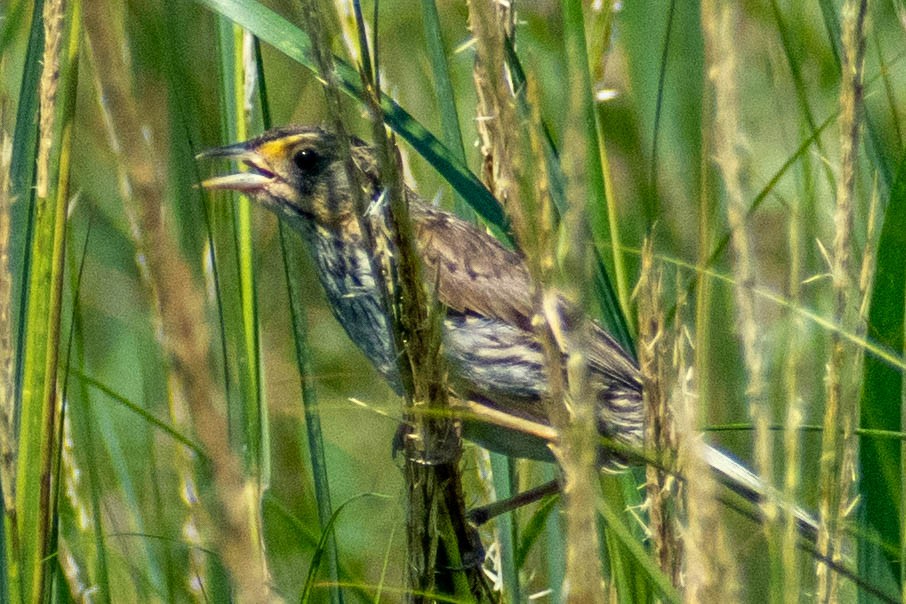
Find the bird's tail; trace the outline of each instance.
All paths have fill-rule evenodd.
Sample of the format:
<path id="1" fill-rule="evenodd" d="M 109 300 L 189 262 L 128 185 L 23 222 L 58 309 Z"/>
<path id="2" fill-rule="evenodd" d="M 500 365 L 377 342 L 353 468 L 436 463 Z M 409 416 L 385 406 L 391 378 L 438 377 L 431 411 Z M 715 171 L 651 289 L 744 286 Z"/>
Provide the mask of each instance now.
<path id="1" fill-rule="evenodd" d="M 702 451 L 702 457 L 713 471 L 720 482 L 736 493 L 752 503 L 762 503 L 768 491 L 760 478 L 729 455 L 713 447 L 705 446 Z M 796 520 L 800 534 L 805 538 L 814 543 L 817 537 L 818 524 L 814 516 L 802 508 L 785 500 L 782 494 L 778 493 L 776 499 L 781 508 L 792 513 Z"/>

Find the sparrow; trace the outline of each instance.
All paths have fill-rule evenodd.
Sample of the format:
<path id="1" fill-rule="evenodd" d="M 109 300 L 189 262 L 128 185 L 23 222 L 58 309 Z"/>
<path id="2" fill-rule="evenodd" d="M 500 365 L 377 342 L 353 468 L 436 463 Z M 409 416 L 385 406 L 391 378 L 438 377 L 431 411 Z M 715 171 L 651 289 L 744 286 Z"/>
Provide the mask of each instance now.
<path id="1" fill-rule="evenodd" d="M 298 232 L 307 245 L 332 312 L 352 340 L 397 393 L 403 393 L 392 339 L 390 313 L 383 301 L 376 266 L 395 261 L 383 185 L 374 150 L 362 140 L 350 136 L 345 146 L 337 134 L 313 126 L 278 127 L 247 141 L 201 152 L 199 159 L 226 158 L 244 165 L 246 170 L 205 180 L 200 184 L 208 190 L 235 190 L 247 195 Z M 538 424 L 549 424 L 544 401 L 549 391 L 544 354 L 531 324 L 533 285 L 523 257 L 477 226 L 434 206 L 406 186 L 405 195 L 425 285 L 443 309 L 442 342 L 452 396 Z M 599 323 L 588 320 L 587 391 L 592 393 L 596 426 L 604 441 L 619 443 L 621 450 L 642 450 L 644 435 L 642 384 L 637 363 Z M 547 440 L 483 421 L 463 421 L 464 436 L 491 450 L 517 457 L 554 461 Z M 719 480 L 751 501 L 760 501 L 765 490 L 759 478 L 730 456 L 705 444 L 700 454 Z M 624 467 L 628 459 L 624 454 L 601 449 L 601 467 Z M 804 510 L 794 509 L 802 529 L 810 534 L 816 530 L 815 522 Z M 355 187 L 360 185 L 370 205 L 365 215 L 358 215 Z M 343 149 L 348 150 L 360 178 L 351 183 Z M 368 221 L 371 238 L 362 233 L 363 221 Z"/>

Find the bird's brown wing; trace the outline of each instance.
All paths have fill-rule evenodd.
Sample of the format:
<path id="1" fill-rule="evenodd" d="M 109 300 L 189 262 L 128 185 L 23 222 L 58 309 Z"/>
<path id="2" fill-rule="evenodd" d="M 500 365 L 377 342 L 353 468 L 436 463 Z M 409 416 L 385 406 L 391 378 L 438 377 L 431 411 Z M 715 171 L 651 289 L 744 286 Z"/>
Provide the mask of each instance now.
<path id="1" fill-rule="evenodd" d="M 418 203 L 414 203 L 409 207 L 416 238 L 425 268 L 425 278 L 431 287 L 436 284 L 438 300 L 452 310 L 463 313 L 471 312 L 490 318 L 497 318 L 529 331 L 532 308 L 530 294 L 532 290 L 528 272 L 521 258 L 515 253 L 505 248 L 494 238 L 473 225 L 450 214 Z"/>
<path id="2" fill-rule="evenodd" d="M 420 252 L 426 269 L 425 278 L 431 286 L 437 284 L 438 298 L 441 303 L 457 312 L 470 312 L 490 318 L 500 319 L 528 331 L 532 330 L 530 321 L 532 314 L 531 283 L 526 266 L 520 256 L 504 247 L 492 236 L 449 213 L 418 203 L 412 203 L 410 211 Z M 638 371 L 634 361 L 600 325 L 592 320 L 587 357 L 591 369 L 628 390 L 640 390 Z M 560 312 L 567 316 L 575 315 L 575 310 L 568 302 L 561 300 Z"/>

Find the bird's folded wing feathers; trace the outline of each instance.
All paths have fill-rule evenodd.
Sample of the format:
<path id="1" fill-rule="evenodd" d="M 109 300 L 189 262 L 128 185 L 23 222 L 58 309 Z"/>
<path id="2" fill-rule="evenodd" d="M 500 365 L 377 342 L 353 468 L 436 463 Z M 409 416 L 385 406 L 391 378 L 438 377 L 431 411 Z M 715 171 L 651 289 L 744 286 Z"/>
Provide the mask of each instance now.
<path id="1" fill-rule="evenodd" d="M 425 280 L 433 287 L 436 283 L 438 300 L 452 310 L 462 313 L 471 312 L 485 317 L 499 319 L 527 330 L 531 330 L 530 319 L 532 312 L 531 294 L 532 288 L 527 270 L 520 256 L 504 247 L 491 236 L 481 232 L 474 226 L 451 215 L 419 204 L 411 204 L 410 211 L 420 252 L 426 269 Z"/>
<path id="2" fill-rule="evenodd" d="M 412 203 L 410 210 L 420 251 L 426 270 L 425 278 L 431 287 L 436 285 L 438 300 L 450 309 L 460 313 L 471 312 L 485 317 L 499 319 L 531 332 L 532 301 L 531 296 L 531 281 L 525 264 L 518 254 L 506 248 L 490 235 L 479 231 L 477 227 L 445 212 L 438 211 L 419 203 Z M 633 360 L 602 327 L 592 321 L 587 354 L 588 361 L 592 368 L 630 388 L 639 389 L 638 371 Z M 561 300 L 562 310 L 568 314 L 569 303 Z"/>

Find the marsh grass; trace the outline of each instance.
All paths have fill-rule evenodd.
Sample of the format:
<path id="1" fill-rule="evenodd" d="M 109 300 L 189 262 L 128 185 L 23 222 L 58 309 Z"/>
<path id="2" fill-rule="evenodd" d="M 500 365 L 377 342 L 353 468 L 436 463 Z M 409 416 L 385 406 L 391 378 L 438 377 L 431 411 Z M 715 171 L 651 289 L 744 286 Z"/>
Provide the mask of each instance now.
<path id="1" fill-rule="evenodd" d="M 484 534 L 488 570 L 506 601 L 594 597 L 623 602 L 705 598 L 846 601 L 855 595 L 896 601 L 904 589 L 902 451 L 906 172 L 902 167 L 903 30 L 896 9 L 876 2 L 745 3 L 725 20 L 717 3 L 624 2 L 521 2 L 507 15 L 493 2 L 381 1 L 377 23 L 367 22 L 367 61 L 349 6 L 320 1 L 320 51 L 332 51 L 334 80 L 321 76 L 298 5 L 237 0 L 134 3 L 12 0 L 0 7 L 0 214 L 0 309 L 3 522 L 0 600 L 178 601 L 208 599 L 325 601 L 469 600 L 407 588 L 404 475 L 388 454 L 402 406 L 332 320 L 297 237 L 242 199 L 208 198 L 199 192 L 194 153 L 285 123 L 329 123 L 341 114 L 348 131 L 375 139 L 364 92 L 384 91 L 371 106 L 397 135 L 406 173 L 421 194 L 476 220 L 525 254 L 539 281 L 538 302 L 554 291 L 571 296 L 626 343 L 644 318 L 658 317 L 656 330 L 638 341 L 653 358 L 676 434 L 678 476 L 660 472 L 655 493 L 680 493 L 683 503 L 642 499 L 638 472 L 588 479 L 588 434 L 577 430 L 565 480 L 585 476 L 564 500 L 547 499 L 495 521 Z M 799 543 L 792 515 L 766 507 L 763 526 L 725 506 L 694 453 L 703 437 L 747 460 L 776 488 L 774 499 L 821 511 L 823 563 Z M 554 476 L 546 464 L 473 455 L 468 443 L 462 470 L 467 506 L 482 502 L 477 493 L 517 491 Z M 328 97 L 345 95 L 342 112 L 326 109 L 320 78 L 329 82 Z M 642 270 L 649 286 L 640 291 L 653 315 L 630 298 Z M 643 452 L 655 463 L 673 458 L 664 450 Z M 511 205 L 504 214 L 481 181 Z M 646 235 L 652 252 L 640 260 Z"/>

